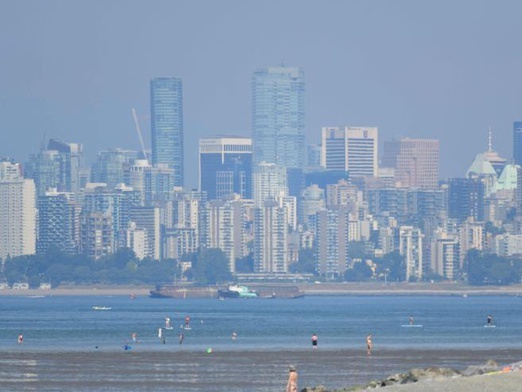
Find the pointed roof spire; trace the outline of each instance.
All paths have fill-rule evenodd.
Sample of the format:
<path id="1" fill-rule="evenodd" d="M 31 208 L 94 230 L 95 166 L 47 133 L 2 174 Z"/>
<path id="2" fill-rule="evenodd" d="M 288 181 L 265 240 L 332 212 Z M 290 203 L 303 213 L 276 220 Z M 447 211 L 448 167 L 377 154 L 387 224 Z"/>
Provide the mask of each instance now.
<path id="1" fill-rule="evenodd" d="M 492 152 L 492 130 L 491 126 L 489 126 L 488 139 L 488 152 Z"/>

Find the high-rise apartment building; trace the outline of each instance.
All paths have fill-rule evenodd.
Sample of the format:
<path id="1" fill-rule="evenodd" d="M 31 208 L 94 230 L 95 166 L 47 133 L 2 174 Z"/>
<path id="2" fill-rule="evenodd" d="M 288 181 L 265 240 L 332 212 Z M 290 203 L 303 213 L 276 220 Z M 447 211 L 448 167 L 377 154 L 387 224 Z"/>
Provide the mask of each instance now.
<path id="1" fill-rule="evenodd" d="M 261 273 L 288 273 L 288 226 L 286 209 L 273 200 L 266 200 L 261 208 L 255 208 L 254 229 L 254 272 Z"/>
<path id="2" fill-rule="evenodd" d="M 36 251 L 39 254 L 45 254 L 50 247 L 55 247 L 66 253 L 73 254 L 78 253 L 80 238 L 80 208 L 75 201 L 75 197 L 74 193 L 56 192 L 55 190 L 46 192 L 46 194 L 38 197 L 38 235 Z"/>
<path id="3" fill-rule="evenodd" d="M 513 159 L 515 164 L 518 165 L 522 165 L 522 121 L 515 121 L 513 124 Z"/>
<path id="4" fill-rule="evenodd" d="M 183 186 L 184 182 L 184 146 L 183 127 L 182 82 L 180 78 L 168 77 L 154 78 L 150 83 L 152 146 L 152 165 L 165 164 L 170 168 L 174 170 L 174 180 L 175 186 Z"/>
<path id="5" fill-rule="evenodd" d="M 261 162 L 275 163 L 286 168 L 302 168 L 305 164 L 305 138 L 304 129 L 305 119 L 304 100 L 305 84 L 303 71 L 298 67 L 271 67 L 256 71 L 253 76 L 252 83 L 252 115 L 253 157 L 255 165 Z"/>
<path id="6" fill-rule="evenodd" d="M 355 177 L 376 177 L 378 169 L 378 129 L 375 127 L 349 127 L 347 126 L 343 128 L 339 127 L 322 127 L 321 160 L 321 164 L 326 170 L 341 171 L 348 171 L 350 178 Z"/>
<path id="7" fill-rule="evenodd" d="M 207 192 L 208 200 L 220 199 L 234 194 L 238 194 L 243 198 L 250 199 L 252 196 L 252 139 L 244 137 L 218 137 L 210 138 L 200 139 L 199 146 L 199 189 Z"/>
<path id="8" fill-rule="evenodd" d="M 161 260 L 162 257 L 161 252 L 161 243 L 160 220 L 160 209 L 156 207 L 134 207 L 130 209 L 130 220 L 135 223 L 137 229 L 145 229 L 147 234 L 147 257 L 156 260 Z"/>
<path id="9" fill-rule="evenodd" d="M 430 189 L 435 189 L 438 187 L 439 175 L 439 140 L 422 139 L 402 138 L 398 140 L 385 141 L 384 146 L 384 151 L 382 161 L 382 166 L 394 168 L 396 181 L 403 187 Z"/>
<path id="10" fill-rule="evenodd" d="M 267 199 L 275 199 L 279 197 L 285 196 L 288 194 L 287 181 L 287 173 L 284 167 L 273 163 L 267 163 L 263 162 L 255 167 L 254 178 L 254 198 L 256 206 L 262 206 Z"/>
<path id="11" fill-rule="evenodd" d="M 35 185 L 33 179 L 24 179 L 21 175 L 20 164 L 7 161 L 2 161 L 0 164 L 0 259 L 4 259 L 9 256 L 12 257 L 34 254 L 36 249 L 36 228 L 37 218 Z"/>
<path id="12" fill-rule="evenodd" d="M 419 228 L 415 228 L 411 226 L 401 226 L 399 230 L 399 248 L 400 254 L 404 256 L 406 267 L 406 281 L 409 281 L 413 277 L 419 281 L 422 279 L 423 271 L 423 236 L 421 231 Z"/>
<path id="13" fill-rule="evenodd" d="M 349 240 L 350 242 L 350 220 L 349 211 L 346 206 L 339 206 L 322 210 L 317 213 L 316 236 L 316 243 L 317 271 L 320 275 L 329 279 L 335 279 L 344 276 L 347 267 Z"/>

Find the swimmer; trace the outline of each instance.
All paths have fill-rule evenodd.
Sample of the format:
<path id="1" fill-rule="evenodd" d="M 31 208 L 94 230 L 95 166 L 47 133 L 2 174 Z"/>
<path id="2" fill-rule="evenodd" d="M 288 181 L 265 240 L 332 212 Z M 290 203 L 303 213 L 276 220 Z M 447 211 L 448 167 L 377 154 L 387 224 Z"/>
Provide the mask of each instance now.
<path id="1" fill-rule="evenodd" d="M 237 333 L 234 331 L 232 334 L 232 340 L 236 340 L 237 336 Z"/>
<path id="2" fill-rule="evenodd" d="M 21 334 L 19 334 L 18 339 L 18 344 L 22 344 L 23 342 L 23 335 Z"/>
<path id="3" fill-rule="evenodd" d="M 137 342 L 137 333 L 135 332 L 133 333 L 132 333 L 131 337 L 133 342 Z"/>
<path id="4" fill-rule="evenodd" d="M 318 339 L 317 335 L 314 333 L 311 338 L 312 344 L 313 349 L 317 349 Z"/>

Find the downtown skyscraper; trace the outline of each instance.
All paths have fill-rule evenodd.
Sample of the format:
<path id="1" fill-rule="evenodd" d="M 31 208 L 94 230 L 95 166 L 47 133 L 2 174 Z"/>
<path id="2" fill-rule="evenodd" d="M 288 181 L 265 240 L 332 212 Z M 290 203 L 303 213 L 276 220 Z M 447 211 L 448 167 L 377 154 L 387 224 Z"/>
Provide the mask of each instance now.
<path id="1" fill-rule="evenodd" d="M 152 154 L 152 165 L 163 164 L 174 170 L 174 186 L 183 186 L 184 182 L 183 114 L 182 105 L 182 82 L 180 78 L 168 77 L 154 78 L 150 83 L 151 105 Z"/>
<path id="2" fill-rule="evenodd" d="M 303 71 L 298 67 L 271 67 L 256 71 L 253 76 L 252 83 L 252 118 L 253 154 L 254 164 L 256 165 L 262 162 L 273 163 L 286 168 L 301 168 L 305 165 L 304 102 L 305 83 Z"/>

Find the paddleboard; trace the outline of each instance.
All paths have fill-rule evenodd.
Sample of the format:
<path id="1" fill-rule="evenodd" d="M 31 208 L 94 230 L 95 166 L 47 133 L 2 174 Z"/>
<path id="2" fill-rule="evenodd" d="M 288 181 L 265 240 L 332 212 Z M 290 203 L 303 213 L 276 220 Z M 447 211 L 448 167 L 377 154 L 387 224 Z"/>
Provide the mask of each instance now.
<path id="1" fill-rule="evenodd" d="M 189 327 L 184 327 L 185 330 L 190 330 L 193 328 Z"/>
<path id="2" fill-rule="evenodd" d="M 401 327 L 409 328 L 413 328 L 417 327 L 418 328 L 422 328 L 423 326 L 424 325 L 416 324 L 411 325 L 407 324 L 409 325 L 401 325 Z"/>
<path id="3" fill-rule="evenodd" d="M 484 325 L 485 328 L 494 328 L 497 326 L 495 325 Z"/>

